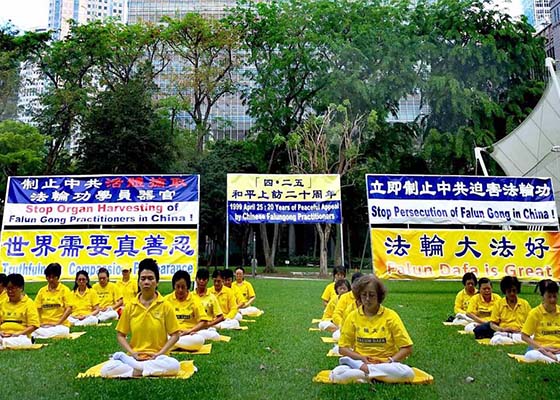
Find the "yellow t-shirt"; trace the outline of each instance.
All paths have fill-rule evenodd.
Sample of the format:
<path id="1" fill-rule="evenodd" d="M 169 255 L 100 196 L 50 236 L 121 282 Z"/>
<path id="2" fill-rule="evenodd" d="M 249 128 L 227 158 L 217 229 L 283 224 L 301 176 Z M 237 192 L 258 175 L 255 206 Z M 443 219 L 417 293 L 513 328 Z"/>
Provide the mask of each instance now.
<path id="1" fill-rule="evenodd" d="M 403 347 L 411 346 L 413 343 L 404 325 L 396 312 L 381 305 L 377 314 L 371 317 L 366 316 L 363 311 L 363 307 L 360 307 L 349 314 L 345 321 L 341 331 L 341 335 L 338 343 L 340 348 L 344 347 L 351 348 L 360 355 L 382 358 L 387 358 L 392 356 L 396 353 Z"/>
<path id="2" fill-rule="evenodd" d="M 201 321 L 210 321 L 210 317 L 206 313 L 199 297 L 190 292 L 189 292 L 186 299 L 180 302 L 176 297 L 174 292 L 164 297 L 164 299 L 172 305 L 173 309 L 181 330 L 188 330 L 192 328 Z"/>
<path id="3" fill-rule="evenodd" d="M 237 313 L 238 309 L 237 303 L 234 295 L 233 290 L 225 286 L 224 285 L 219 293 L 216 292 L 214 287 L 207 289 L 208 293 L 213 294 L 217 298 L 225 318 L 228 319 L 233 319 Z"/>
<path id="4" fill-rule="evenodd" d="M 519 298 L 518 299 L 517 303 L 513 309 L 507 304 L 507 298 L 501 298 L 492 309 L 492 313 L 489 321 L 496 323 L 502 328 L 512 328 L 520 331 L 524 324 L 531 309 L 531 307 L 525 299 Z"/>
<path id="5" fill-rule="evenodd" d="M 210 318 L 212 320 L 223 314 L 220 304 L 218 300 L 215 295 L 209 293 L 207 289 L 205 294 L 201 296 L 196 291 L 192 293 L 199 298 L 203 306 L 206 313 Z"/>
<path id="6" fill-rule="evenodd" d="M 27 296 L 23 296 L 21 300 L 15 304 L 8 301 L 0 304 L 0 331 L 11 334 L 17 333 L 22 331 L 29 327 L 29 326 L 40 327 L 39 315 L 34 302 Z"/>
<path id="7" fill-rule="evenodd" d="M 99 304 L 100 308 L 105 308 L 110 306 L 114 306 L 117 302 L 117 301 L 123 297 L 117 285 L 109 281 L 104 288 L 98 283 L 94 284 L 92 287 L 97 293 L 99 297 Z"/>
<path id="8" fill-rule="evenodd" d="M 479 318 L 489 323 L 492 312 L 494 305 L 502 298 L 498 295 L 492 292 L 492 296 L 490 302 L 485 302 L 481 294 L 476 295 L 472 297 L 468 307 L 467 312 L 475 315 Z"/>
<path id="9" fill-rule="evenodd" d="M 123 298 L 123 304 L 125 305 L 133 300 L 136 296 L 138 292 L 138 282 L 131 277 L 129 281 L 127 282 L 120 281 L 116 282 L 116 284 Z"/>
<path id="10" fill-rule="evenodd" d="M 332 322 L 338 327 L 342 327 L 345 319 L 349 313 L 357 308 L 355 299 L 352 291 L 350 291 L 341 295 L 335 308 L 333 314 L 332 318 Z"/>
<path id="11" fill-rule="evenodd" d="M 235 281 L 233 282 L 232 287 L 233 287 L 240 292 L 244 300 L 244 302 L 248 301 L 249 299 L 256 296 L 254 289 L 251 283 L 245 280 L 240 284 Z"/>
<path id="12" fill-rule="evenodd" d="M 462 289 L 456 296 L 454 306 L 454 312 L 455 314 L 460 313 L 466 314 L 470 300 L 477 294 L 476 290 L 473 295 L 469 295 L 466 290 L 467 289 Z"/>
<path id="13" fill-rule="evenodd" d="M 116 330 L 121 333 L 126 335 L 130 335 L 130 345 L 135 352 L 153 354 L 161 350 L 168 340 L 168 335 L 172 334 L 180 330 L 172 305 L 164 299 L 159 293 L 147 309 L 136 297 L 125 307 L 117 325 Z"/>
<path id="14" fill-rule="evenodd" d="M 339 296 L 334 296 L 328 303 L 326 307 L 325 308 L 323 315 L 321 319 L 324 320 L 331 320 L 333 316 L 335 308 L 338 302 L 339 298 Z"/>
<path id="15" fill-rule="evenodd" d="M 321 296 L 321 299 L 324 301 L 328 302 L 332 299 L 331 298 L 336 296 L 336 292 L 334 287 L 335 283 L 334 281 L 333 281 L 326 286 Z"/>
<path id="16" fill-rule="evenodd" d="M 78 289 L 71 292 L 70 303 L 72 307 L 72 311 L 71 315 L 74 317 L 86 316 L 92 313 L 94 307 L 99 305 L 100 301 L 97 292 L 91 288 L 86 288 L 83 294 L 79 293 Z"/>
<path id="17" fill-rule="evenodd" d="M 240 289 L 234 284 L 233 283 L 231 288 L 234 294 L 238 308 L 240 308 L 244 305 L 246 301 Z"/>
<path id="18" fill-rule="evenodd" d="M 522 332 L 528 336 L 534 335 L 534 341 L 543 346 L 548 346 L 560 348 L 560 306 L 557 305 L 555 312 L 551 313 L 547 312 L 542 304 L 541 304 L 530 311 L 524 325 L 523 324 Z"/>
<path id="19" fill-rule="evenodd" d="M 39 312 L 41 324 L 56 324 L 63 315 L 66 309 L 70 304 L 71 291 L 68 287 L 61 283 L 60 282 L 54 291 L 49 290 L 48 285 L 41 288 L 37 294 L 35 300 L 35 304 Z M 66 320 L 62 324 L 69 326 L 69 322 Z"/>
<path id="20" fill-rule="evenodd" d="M 0 306 L 3 303 L 8 301 L 9 299 L 7 295 L 7 292 L 5 288 L 1 294 L 0 292 Z"/>

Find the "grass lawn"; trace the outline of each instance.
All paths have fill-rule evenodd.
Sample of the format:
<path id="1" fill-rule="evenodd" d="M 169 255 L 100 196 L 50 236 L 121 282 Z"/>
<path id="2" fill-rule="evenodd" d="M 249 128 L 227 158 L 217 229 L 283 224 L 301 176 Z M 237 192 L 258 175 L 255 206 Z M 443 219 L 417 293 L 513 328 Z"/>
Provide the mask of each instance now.
<path id="1" fill-rule="evenodd" d="M 74 341 L 51 341 L 47 347 L 36 351 L 0 351 L 1 399 L 66 399 L 129 398 L 137 400 L 145 398 L 166 399 L 353 399 L 553 399 L 558 398 L 560 379 L 560 365 L 520 364 L 508 357 L 506 352 L 523 353 L 526 346 L 493 347 L 476 344 L 473 337 L 456 334 L 456 327 L 446 327 L 441 323 L 452 310 L 453 299 L 460 286 L 459 282 L 388 282 L 389 293 L 385 305 L 396 310 L 404 321 L 414 342 L 414 352 L 407 364 L 426 370 L 436 378 L 434 384 L 422 386 L 377 384 L 373 385 L 328 385 L 311 383 L 311 379 L 318 371 L 335 367 L 338 359 L 325 357 L 331 346 L 320 341 L 321 332 L 309 332 L 311 319 L 321 317 L 322 309 L 319 297 L 327 281 L 252 279 L 257 293 L 257 306 L 266 311 L 255 323 L 247 324 L 250 330 L 227 332 L 232 338 L 231 343 L 214 343 L 211 356 L 177 356 L 180 360 L 193 358 L 199 370 L 190 380 L 149 379 L 115 380 L 75 379 L 77 373 L 105 360 L 115 351 L 119 350 L 115 337 L 114 326 L 77 328 L 72 330 L 86 330 L 87 334 Z M 522 294 L 534 307 L 541 299 L 533 293 L 533 286 L 523 286 Z M 27 292 L 33 297 L 42 284 L 27 284 Z M 160 288 L 163 293 L 170 292 L 170 283 L 162 283 Z M 475 378 L 474 383 L 465 382 L 467 375 Z"/>

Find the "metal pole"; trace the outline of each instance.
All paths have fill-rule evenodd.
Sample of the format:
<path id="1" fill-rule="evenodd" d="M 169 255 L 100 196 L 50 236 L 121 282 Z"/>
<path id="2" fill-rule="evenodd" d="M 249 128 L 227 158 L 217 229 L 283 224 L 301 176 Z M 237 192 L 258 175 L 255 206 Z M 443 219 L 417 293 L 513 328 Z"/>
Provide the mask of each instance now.
<path id="1" fill-rule="evenodd" d="M 229 222 L 228 213 L 226 213 L 226 240 L 225 259 L 225 268 L 228 269 L 229 267 Z"/>
<path id="2" fill-rule="evenodd" d="M 341 218 L 341 222 L 342 223 L 338 224 L 339 228 L 340 239 L 341 251 L 341 256 L 342 266 L 345 267 L 344 245 L 343 222 Z"/>
<path id="3" fill-rule="evenodd" d="M 253 257 L 251 261 L 252 273 L 253 278 L 256 277 L 257 272 L 257 268 L 256 249 L 256 232 L 253 230 L 252 240 L 253 244 Z"/>

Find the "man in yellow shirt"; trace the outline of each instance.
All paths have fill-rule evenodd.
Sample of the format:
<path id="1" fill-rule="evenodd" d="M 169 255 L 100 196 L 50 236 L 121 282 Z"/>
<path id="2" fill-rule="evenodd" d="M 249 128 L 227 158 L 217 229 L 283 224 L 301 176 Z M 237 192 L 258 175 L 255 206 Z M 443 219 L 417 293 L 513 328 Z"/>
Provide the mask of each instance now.
<path id="1" fill-rule="evenodd" d="M 131 273 L 131 269 L 128 267 L 123 267 L 121 271 L 122 277 L 116 284 L 122 296 L 123 302 L 123 306 L 132 301 L 136 296 L 138 292 L 138 284 L 136 280 L 132 278 Z"/>
<path id="2" fill-rule="evenodd" d="M 245 299 L 242 292 L 238 289 L 236 285 L 233 285 L 234 275 L 233 271 L 230 269 L 225 269 L 221 272 L 223 272 L 224 280 L 224 285 L 229 288 L 232 289 L 235 296 L 238 307 L 239 308 L 243 307 L 245 303 Z"/>
<path id="3" fill-rule="evenodd" d="M 472 298 L 467 309 L 467 317 L 474 321 L 465 326 L 464 330 L 472 333 L 477 326 L 490 321 L 493 308 L 502 297 L 492 292 L 492 282 L 487 278 L 481 278 L 478 283 L 479 289 L 479 293 Z"/>
<path id="4" fill-rule="evenodd" d="M 254 302 L 256 298 L 256 294 L 254 289 L 251 283 L 245 280 L 244 275 L 245 272 L 243 267 L 238 267 L 235 271 L 235 282 L 232 286 L 239 292 L 240 292 L 244 300 L 243 304 L 241 308 L 246 308 L 251 306 Z"/>
<path id="5" fill-rule="evenodd" d="M 109 362 L 105 363 L 100 373 L 105 377 L 122 377 L 175 375 L 179 372 L 180 365 L 177 360 L 167 355 L 173 347 L 178 339 L 180 330 L 173 308 L 157 291 L 157 286 L 159 282 L 159 268 L 155 260 L 149 258 L 142 260 L 139 264 L 139 283 L 141 291 L 138 297 L 125 307 L 116 328 L 118 344 L 129 354 L 118 352 L 114 354 Z"/>
<path id="6" fill-rule="evenodd" d="M 216 269 L 212 275 L 214 287 L 209 288 L 208 292 L 217 298 L 225 319 L 217 327 L 224 329 L 234 329 L 239 327 L 239 322 L 235 318 L 241 318 L 237 315 L 238 311 L 237 304 L 233 290 L 224 286 L 223 271 Z"/>
<path id="7" fill-rule="evenodd" d="M 464 288 L 456 294 L 454 305 L 454 315 L 448 318 L 447 322 L 451 322 L 456 325 L 466 325 L 469 323 L 474 322 L 467 315 L 468 306 L 471 300 L 477 293 L 477 278 L 475 274 L 471 272 L 463 274 L 462 281 Z"/>
<path id="8" fill-rule="evenodd" d="M 93 289 L 96 291 L 100 301 L 99 308 L 99 313 L 97 316 L 100 322 L 102 322 L 114 319 L 118 319 L 118 315 L 117 311 L 123 304 L 123 296 L 117 285 L 109 281 L 109 271 L 103 267 L 98 270 L 98 283 L 93 285 Z"/>
<path id="9" fill-rule="evenodd" d="M 11 274 L 6 277 L 6 290 L 8 294 L 8 301 L 4 302 L 0 305 L 0 349 L 5 348 L 23 347 L 32 345 L 31 334 L 40 326 L 39 316 L 37 310 L 33 301 L 23 293 L 24 287 L 24 279 L 22 275 L 18 274 Z"/>
<path id="10" fill-rule="evenodd" d="M 198 268 L 196 276 L 196 289 L 194 294 L 199 297 L 207 315 L 210 319 L 208 323 L 208 327 L 215 326 L 224 320 L 224 315 L 218 300 L 214 295 L 210 293 L 207 287 L 210 275 L 208 270 L 204 268 Z"/>
<path id="11" fill-rule="evenodd" d="M 49 338 L 55 336 L 63 336 L 69 334 L 69 327 L 70 323 L 67 319 L 71 312 L 70 296 L 71 292 L 69 288 L 63 284 L 59 282 L 62 270 L 61 264 L 56 263 L 51 263 L 45 269 L 45 274 L 48 284 L 40 289 L 35 299 L 35 304 L 38 309 L 41 325 L 37 330 L 33 332 L 33 337 L 40 338 Z"/>

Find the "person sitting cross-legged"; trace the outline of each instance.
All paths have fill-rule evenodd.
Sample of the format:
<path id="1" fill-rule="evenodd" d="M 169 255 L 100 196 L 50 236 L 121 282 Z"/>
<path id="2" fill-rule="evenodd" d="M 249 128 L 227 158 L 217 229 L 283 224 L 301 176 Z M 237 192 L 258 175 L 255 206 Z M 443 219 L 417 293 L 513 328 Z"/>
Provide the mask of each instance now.
<path id="1" fill-rule="evenodd" d="M 117 340 L 120 346 L 128 353 L 118 352 L 112 355 L 111 360 L 104 364 L 101 370 L 101 376 L 110 377 L 152 376 L 171 375 L 176 375 L 181 367 L 177 360 L 167 355 L 179 338 L 180 329 L 173 308 L 170 303 L 164 300 L 157 290 L 159 279 L 159 268 L 155 260 L 149 258 L 142 260 L 139 264 L 139 279 L 140 293 L 133 301 L 125 306 L 116 328 L 117 332 Z"/>
<path id="2" fill-rule="evenodd" d="M 408 382 L 414 378 L 414 369 L 402 363 L 412 352 L 413 343 L 404 325 L 396 312 L 382 305 L 386 295 L 386 288 L 378 278 L 373 275 L 364 275 L 352 284 L 352 290 L 358 303 L 358 308 L 350 313 L 345 320 L 339 341 L 339 351 L 342 356 L 339 361 L 340 365 L 331 371 L 330 380 L 336 383 L 342 383 L 352 381 L 362 381 L 368 379 L 382 379 L 386 382 Z"/>
<path id="3" fill-rule="evenodd" d="M 9 274 L 6 279 L 6 289 L 8 296 L 8 300 L 0 304 L 0 349 L 5 348 L 12 348 L 32 346 L 31 336 L 32 332 L 36 330 L 40 324 L 38 312 L 33 301 L 23 292 L 24 288 L 24 279 L 22 275 L 18 274 Z"/>
<path id="4" fill-rule="evenodd" d="M 72 308 L 72 312 L 68 319 L 72 325 L 77 326 L 95 325 L 99 323 L 97 316 L 99 312 L 99 298 L 96 291 L 91 288 L 89 276 L 87 272 L 83 270 L 76 272 L 75 284 L 70 299 L 71 297 L 70 303 Z"/>
<path id="5" fill-rule="evenodd" d="M 118 319 L 119 316 L 117 311 L 123 304 L 123 296 L 118 286 L 114 283 L 109 281 L 109 271 L 103 267 L 97 271 L 98 279 L 98 283 L 94 284 L 93 288 L 97 293 L 100 301 L 98 318 L 100 322 L 103 322 L 114 319 Z"/>

